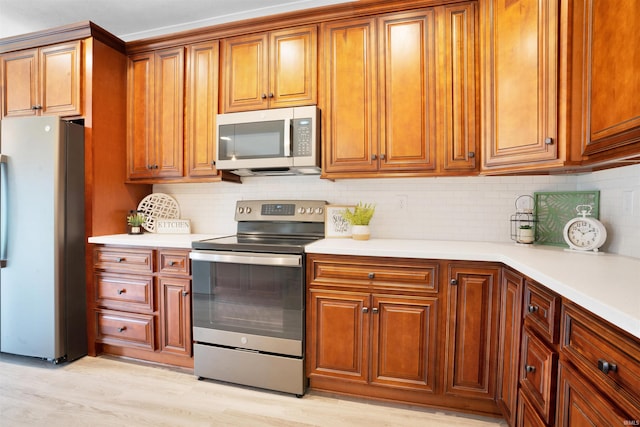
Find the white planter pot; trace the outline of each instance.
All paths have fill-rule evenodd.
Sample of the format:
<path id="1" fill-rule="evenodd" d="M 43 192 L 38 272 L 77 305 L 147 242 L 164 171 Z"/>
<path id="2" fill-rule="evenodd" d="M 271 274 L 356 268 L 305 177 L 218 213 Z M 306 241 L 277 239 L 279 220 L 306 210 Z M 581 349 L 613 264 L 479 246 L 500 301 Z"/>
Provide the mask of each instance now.
<path id="1" fill-rule="evenodd" d="M 351 230 L 352 232 L 352 239 L 359 240 L 368 240 L 370 237 L 370 229 L 369 225 L 353 225 Z"/>
<path id="2" fill-rule="evenodd" d="M 534 229 L 519 229 L 518 232 L 519 232 L 518 237 L 518 243 L 530 244 L 534 242 L 535 238 L 534 233 Z"/>

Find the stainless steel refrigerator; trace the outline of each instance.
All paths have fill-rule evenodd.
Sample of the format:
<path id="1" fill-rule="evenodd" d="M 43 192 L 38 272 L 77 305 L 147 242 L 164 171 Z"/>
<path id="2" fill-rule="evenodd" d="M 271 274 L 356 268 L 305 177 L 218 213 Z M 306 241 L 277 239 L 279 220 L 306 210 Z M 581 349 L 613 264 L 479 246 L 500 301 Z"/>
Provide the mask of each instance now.
<path id="1" fill-rule="evenodd" d="M 87 353 L 86 324 L 84 189 L 84 126 L 51 117 L 6 118 L 0 122 L 0 267 L 0 352 L 40 358 L 57 363 L 74 360 Z"/>

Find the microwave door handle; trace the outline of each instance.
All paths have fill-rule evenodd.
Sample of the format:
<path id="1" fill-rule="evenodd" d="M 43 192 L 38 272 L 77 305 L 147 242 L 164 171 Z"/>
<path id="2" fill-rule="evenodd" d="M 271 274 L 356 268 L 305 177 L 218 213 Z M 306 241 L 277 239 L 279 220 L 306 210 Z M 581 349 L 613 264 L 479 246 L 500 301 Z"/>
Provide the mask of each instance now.
<path id="1" fill-rule="evenodd" d="M 292 131 L 293 123 L 292 119 L 288 119 L 288 126 L 284 125 L 284 156 L 287 157 L 291 157 L 291 153 L 292 137 L 293 133 Z"/>

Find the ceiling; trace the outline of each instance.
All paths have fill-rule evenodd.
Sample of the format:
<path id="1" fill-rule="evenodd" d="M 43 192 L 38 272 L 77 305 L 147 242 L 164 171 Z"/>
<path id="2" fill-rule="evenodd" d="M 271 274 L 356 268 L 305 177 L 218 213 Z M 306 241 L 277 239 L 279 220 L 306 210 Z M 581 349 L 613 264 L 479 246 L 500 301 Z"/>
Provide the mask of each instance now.
<path id="1" fill-rule="evenodd" d="M 207 26 L 256 17 L 346 2 L 355 0 L 187 0 L 183 1 L 169 0 L 0 0 L 0 38 L 18 35 L 88 20 L 93 22 L 126 41 L 142 39 Z"/>

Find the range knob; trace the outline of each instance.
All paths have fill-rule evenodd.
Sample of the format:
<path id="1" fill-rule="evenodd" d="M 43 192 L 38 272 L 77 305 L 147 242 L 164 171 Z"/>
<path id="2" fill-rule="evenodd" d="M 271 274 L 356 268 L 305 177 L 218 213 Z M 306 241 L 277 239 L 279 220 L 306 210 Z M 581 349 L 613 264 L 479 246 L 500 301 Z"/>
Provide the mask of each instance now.
<path id="1" fill-rule="evenodd" d="M 298 212 L 299 214 L 303 214 L 305 213 L 305 209 L 304 207 L 300 207 L 299 209 L 298 207 Z"/>
<path id="2" fill-rule="evenodd" d="M 314 210 L 312 207 L 310 207 L 306 209 L 307 214 L 313 214 Z"/>
<path id="3" fill-rule="evenodd" d="M 251 207 L 247 207 L 245 210 L 246 214 L 250 214 L 252 212 L 252 208 Z"/>
<path id="4" fill-rule="evenodd" d="M 243 214 L 245 209 L 243 208 L 245 207 L 238 207 L 238 209 L 237 210 L 239 214 Z"/>
<path id="5" fill-rule="evenodd" d="M 315 213 L 319 215 L 322 214 L 323 214 L 323 208 L 321 207 L 319 207 L 315 209 Z"/>

